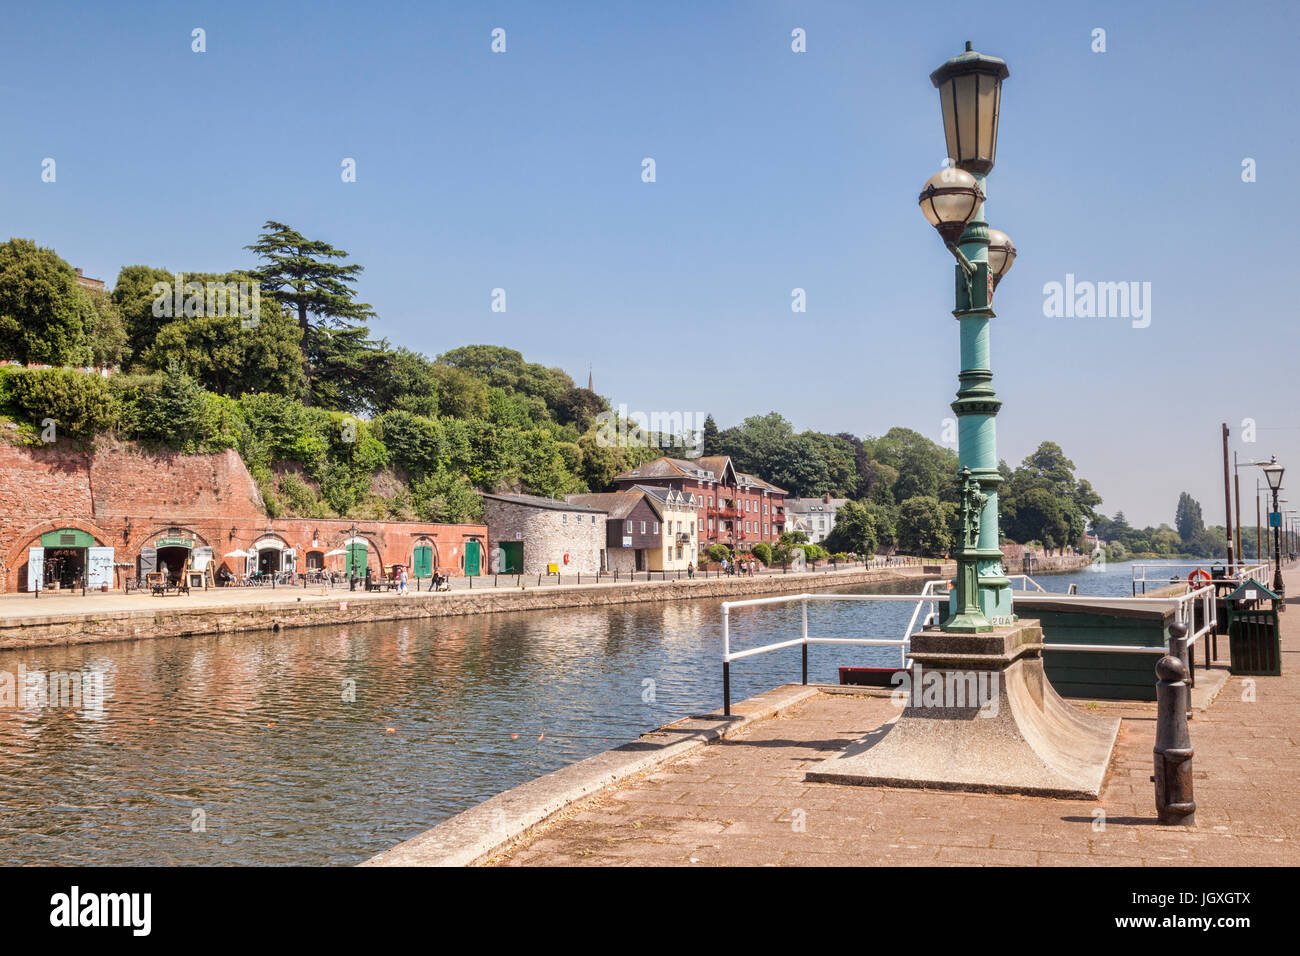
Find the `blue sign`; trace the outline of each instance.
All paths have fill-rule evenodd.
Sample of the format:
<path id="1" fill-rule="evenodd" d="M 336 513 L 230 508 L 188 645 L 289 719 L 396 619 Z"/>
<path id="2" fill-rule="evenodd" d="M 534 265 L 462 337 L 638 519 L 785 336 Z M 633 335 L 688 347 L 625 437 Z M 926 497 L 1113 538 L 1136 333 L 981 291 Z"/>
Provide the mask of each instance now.
<path id="1" fill-rule="evenodd" d="M 1269 526 L 1273 528 L 1280 528 L 1282 525 L 1281 516 L 1281 512 L 1269 512 Z"/>

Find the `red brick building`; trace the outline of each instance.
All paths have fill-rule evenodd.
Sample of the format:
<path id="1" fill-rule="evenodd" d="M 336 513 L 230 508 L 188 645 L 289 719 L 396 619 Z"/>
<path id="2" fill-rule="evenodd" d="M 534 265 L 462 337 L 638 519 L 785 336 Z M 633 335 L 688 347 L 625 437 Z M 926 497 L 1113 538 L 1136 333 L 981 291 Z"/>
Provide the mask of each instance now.
<path id="1" fill-rule="evenodd" d="M 49 585 L 78 580 L 78 574 L 122 588 L 126 579 L 165 564 L 174 575 L 197 555 L 210 553 L 215 571 L 224 566 L 237 576 L 252 571 L 298 571 L 322 566 L 341 571 L 390 568 L 394 564 L 456 575 L 485 573 L 487 526 L 339 519 L 268 518 L 256 484 L 235 451 L 206 455 L 146 452 L 131 446 L 102 447 L 93 454 L 63 442 L 45 447 L 19 447 L 0 443 L 0 592 L 26 591 L 34 559 Z"/>
<path id="2" fill-rule="evenodd" d="M 687 494 L 694 494 L 700 502 L 698 513 L 698 533 L 701 552 L 711 544 L 721 543 L 733 547 L 747 548 L 758 542 L 775 542 L 786 527 L 785 507 L 786 491 L 759 478 L 736 470 L 729 456 L 710 456 L 693 460 L 663 457 L 621 474 L 614 479 L 621 491 L 638 484 L 672 488 Z"/>

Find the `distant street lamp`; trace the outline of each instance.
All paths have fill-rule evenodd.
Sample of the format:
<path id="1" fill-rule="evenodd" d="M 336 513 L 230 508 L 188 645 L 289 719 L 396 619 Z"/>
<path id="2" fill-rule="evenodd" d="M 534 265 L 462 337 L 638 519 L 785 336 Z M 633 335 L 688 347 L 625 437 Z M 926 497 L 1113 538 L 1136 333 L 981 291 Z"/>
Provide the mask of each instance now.
<path id="1" fill-rule="evenodd" d="M 1281 572 L 1281 515 L 1279 511 L 1279 497 L 1284 467 L 1277 462 L 1276 456 L 1272 456 L 1270 462 L 1263 466 L 1264 475 L 1272 495 L 1272 512 L 1270 516 L 1270 523 L 1274 532 L 1274 547 L 1275 569 L 1273 589 L 1281 598 L 1284 594 L 1284 588 Z M 1278 603 L 1284 608 L 1284 600 Z"/>
<path id="2" fill-rule="evenodd" d="M 989 326 L 994 288 L 1015 261 L 1016 249 L 1010 238 L 999 230 L 990 230 L 984 218 L 986 178 L 994 166 L 998 133 L 1001 85 L 1010 72 L 1002 59 L 974 52 L 969 41 L 964 52 L 935 69 L 930 78 L 940 95 L 948 157 L 944 168 L 929 179 L 918 199 L 922 212 L 957 260 L 955 317 L 959 320 L 961 347 L 960 387 L 952 407 L 957 416 L 961 497 L 962 537 L 955 552 L 958 565 L 957 585 L 941 630 L 961 633 L 983 631 L 1014 621 L 1011 581 L 1004 572 L 999 541 L 997 489 L 1003 479 L 997 469 L 995 418 L 1001 404 L 993 392 L 989 353 Z"/>

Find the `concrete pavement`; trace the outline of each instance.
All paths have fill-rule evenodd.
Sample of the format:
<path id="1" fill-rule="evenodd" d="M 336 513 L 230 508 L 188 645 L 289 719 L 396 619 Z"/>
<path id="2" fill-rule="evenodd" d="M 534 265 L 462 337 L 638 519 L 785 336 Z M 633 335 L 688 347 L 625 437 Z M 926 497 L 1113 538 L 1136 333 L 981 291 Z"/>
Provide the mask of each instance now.
<path id="1" fill-rule="evenodd" d="M 1271 866 L 1300 864 L 1300 600 L 1282 618 L 1283 677 L 1228 677 L 1209 708 L 1197 712 L 1191 726 L 1197 824 L 1194 828 L 1157 826 L 1152 782 L 1155 705 L 1073 701 L 1088 711 L 1122 718 L 1115 756 L 1099 800 L 1076 800 L 807 783 L 805 771 L 867 733 L 881 728 L 899 712 L 887 697 L 823 693 L 569 809 L 492 862 L 499 865 L 853 865 Z M 1288 574 L 1289 592 L 1300 593 L 1300 571 Z"/>

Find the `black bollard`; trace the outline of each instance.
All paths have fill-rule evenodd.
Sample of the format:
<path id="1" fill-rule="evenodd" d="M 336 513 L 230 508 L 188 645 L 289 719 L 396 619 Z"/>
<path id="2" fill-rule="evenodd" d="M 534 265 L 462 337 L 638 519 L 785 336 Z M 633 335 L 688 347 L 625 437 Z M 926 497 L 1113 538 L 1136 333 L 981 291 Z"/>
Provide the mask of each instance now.
<path id="1" fill-rule="evenodd" d="M 1164 656 L 1157 663 L 1157 721 L 1153 776 L 1158 822 L 1163 825 L 1194 826 L 1195 803 L 1193 797 L 1192 748 L 1188 731 L 1187 713 L 1189 700 L 1189 689 L 1186 681 L 1187 669 L 1182 660 L 1173 656 Z"/>

